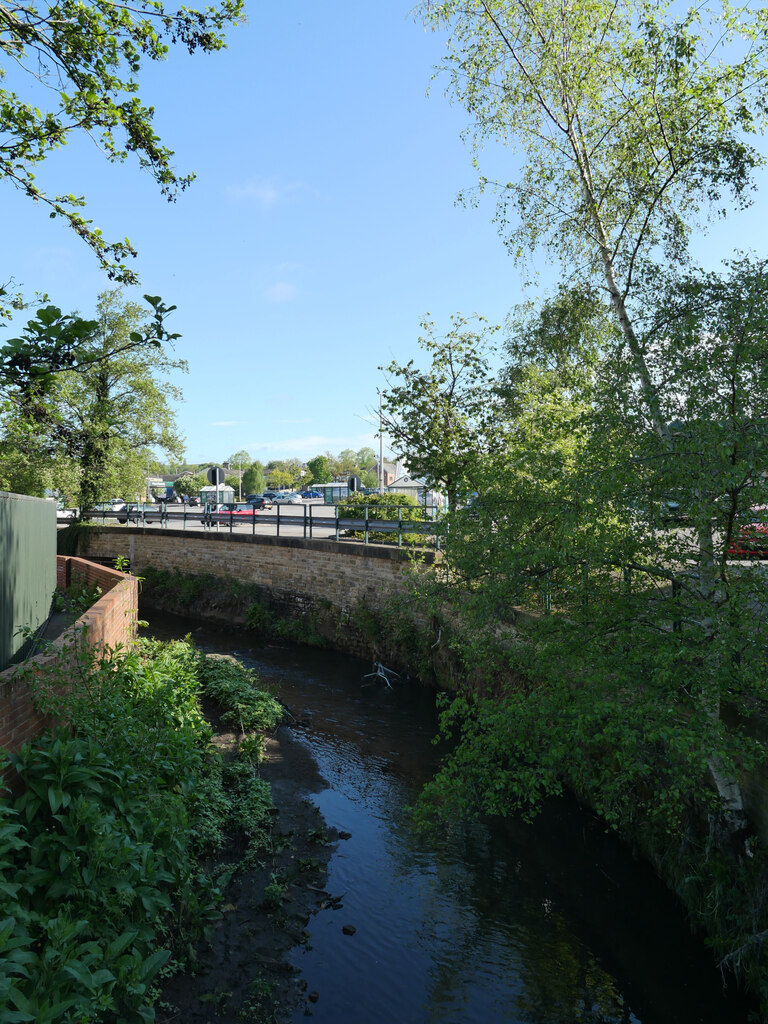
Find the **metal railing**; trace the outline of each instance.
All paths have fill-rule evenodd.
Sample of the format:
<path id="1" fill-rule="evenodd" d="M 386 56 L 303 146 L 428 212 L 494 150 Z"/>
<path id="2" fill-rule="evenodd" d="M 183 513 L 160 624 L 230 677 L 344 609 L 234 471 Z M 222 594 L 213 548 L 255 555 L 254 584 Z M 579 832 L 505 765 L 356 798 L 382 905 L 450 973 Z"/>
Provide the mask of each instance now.
<path id="1" fill-rule="evenodd" d="M 424 518 L 415 519 L 404 518 L 414 513 L 414 506 L 390 505 L 392 517 L 387 519 L 376 518 L 382 511 L 382 506 L 363 506 L 357 515 L 339 515 L 339 506 L 333 506 L 333 514 L 319 513 L 318 508 L 327 510 L 330 506 L 296 505 L 276 505 L 270 510 L 239 511 L 235 510 L 217 511 L 203 507 L 161 503 L 156 505 L 135 505 L 122 508 L 100 508 L 84 513 L 83 519 L 96 522 L 138 526 L 144 528 L 156 525 L 163 529 L 202 529 L 206 531 L 225 531 L 242 534 L 249 529 L 253 536 L 269 528 L 266 535 L 283 536 L 302 536 L 309 539 L 360 540 L 365 544 L 378 543 L 440 547 L 443 528 L 440 510 L 426 507 Z M 66 525 L 72 518 L 60 516 L 58 525 Z"/>

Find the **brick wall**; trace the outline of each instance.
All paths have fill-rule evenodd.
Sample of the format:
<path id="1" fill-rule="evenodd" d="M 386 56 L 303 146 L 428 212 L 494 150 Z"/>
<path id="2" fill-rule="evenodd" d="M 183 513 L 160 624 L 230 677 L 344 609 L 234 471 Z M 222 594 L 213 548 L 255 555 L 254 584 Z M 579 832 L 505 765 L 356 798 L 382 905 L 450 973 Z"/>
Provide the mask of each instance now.
<path id="1" fill-rule="evenodd" d="M 363 601 L 371 608 L 380 608 L 404 583 L 412 563 L 407 551 L 399 548 L 322 540 L 166 530 L 107 527 L 81 534 L 81 553 L 95 557 L 128 556 L 133 571 L 138 575 L 148 566 L 196 575 L 208 574 L 226 581 L 236 580 L 262 586 L 274 600 L 304 608 L 318 602 L 329 602 L 342 612 Z M 432 563 L 434 556 L 427 552 L 425 562 Z"/>
<path id="2" fill-rule="evenodd" d="M 128 646 L 135 635 L 138 612 L 138 581 L 133 577 L 79 558 L 58 555 L 56 570 L 57 586 L 62 587 L 78 582 L 89 584 L 97 583 L 103 592 L 98 601 L 57 639 L 52 642 L 50 650 L 0 673 L 0 748 L 14 752 L 45 728 L 54 723 L 34 709 L 30 674 L 33 678 L 52 671 L 73 670 L 84 635 L 89 645 L 96 648 Z"/>

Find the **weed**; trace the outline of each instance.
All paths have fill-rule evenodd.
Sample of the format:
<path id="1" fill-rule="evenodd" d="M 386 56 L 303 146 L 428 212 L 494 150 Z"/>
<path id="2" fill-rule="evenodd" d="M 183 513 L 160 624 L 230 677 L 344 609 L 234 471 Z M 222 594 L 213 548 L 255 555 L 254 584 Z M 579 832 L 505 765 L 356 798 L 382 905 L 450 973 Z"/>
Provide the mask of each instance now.
<path id="1" fill-rule="evenodd" d="M 280 880 L 279 876 L 272 872 L 270 883 L 265 887 L 262 901 L 262 905 L 266 908 L 272 910 L 278 909 L 281 905 L 287 890 L 287 884 Z"/>
<path id="2" fill-rule="evenodd" d="M 238 1012 L 238 1024 L 277 1024 L 282 1018 L 281 1008 L 271 983 L 261 975 L 257 975 L 249 986 L 251 993 L 248 999 L 241 1007 Z"/>
<path id="3" fill-rule="evenodd" d="M 297 862 L 297 868 L 299 873 L 312 873 L 320 870 L 321 866 L 315 858 L 311 857 L 307 857 L 303 858 L 299 858 Z"/>
<path id="4" fill-rule="evenodd" d="M 245 619 L 246 625 L 249 629 L 257 633 L 267 633 L 272 629 L 274 622 L 274 617 L 268 606 L 263 601 L 254 601 L 248 608 Z"/>
<path id="5" fill-rule="evenodd" d="M 317 628 L 316 619 L 312 614 L 299 619 L 291 619 L 285 618 L 276 620 L 273 625 L 273 632 L 275 636 L 286 641 L 307 646 L 320 647 L 325 646 L 325 639 Z"/>
<path id="6" fill-rule="evenodd" d="M 310 830 L 307 835 L 307 838 L 310 843 L 321 845 L 329 845 L 330 839 L 328 832 L 325 828 L 320 827 L 320 828 Z"/>
<path id="7" fill-rule="evenodd" d="M 284 713 L 283 708 L 275 698 L 257 687 L 254 673 L 238 662 L 221 658 L 209 657 L 201 659 L 200 674 L 205 694 L 215 700 L 223 710 L 222 721 L 239 726 L 241 732 L 272 729 L 278 724 Z"/>
<path id="8" fill-rule="evenodd" d="M 89 584 L 81 581 L 77 581 L 65 590 L 57 590 L 54 595 L 54 610 L 68 614 L 74 620 L 90 608 L 102 595 L 102 588 L 97 584 L 93 583 Z"/>
<path id="9" fill-rule="evenodd" d="M 238 755 L 252 764 L 257 765 L 263 761 L 265 756 L 265 748 L 264 737 L 259 734 L 246 736 L 240 741 L 238 749 Z"/>
<path id="10" fill-rule="evenodd" d="M 249 837 L 249 856 L 251 860 L 260 853 L 270 848 L 271 842 L 272 821 L 274 810 L 269 784 L 257 775 L 253 765 L 246 761 L 238 760 L 228 765 L 226 769 L 226 782 L 231 792 L 231 810 L 232 818 L 239 828 Z"/>

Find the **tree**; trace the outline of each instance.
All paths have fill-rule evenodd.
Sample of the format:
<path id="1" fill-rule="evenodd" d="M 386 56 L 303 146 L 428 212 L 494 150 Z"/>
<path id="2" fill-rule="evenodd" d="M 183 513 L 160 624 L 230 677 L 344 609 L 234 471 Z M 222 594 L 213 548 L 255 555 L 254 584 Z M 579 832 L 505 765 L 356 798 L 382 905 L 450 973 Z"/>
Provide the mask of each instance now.
<path id="1" fill-rule="evenodd" d="M 46 488 L 52 488 L 52 453 L 42 437 L 38 425 L 32 420 L 7 411 L 0 415 L 0 489 L 43 498 Z M 58 478 L 57 485 L 62 492 L 69 494 L 74 493 Z"/>
<path id="2" fill-rule="evenodd" d="M 56 5 L 17 1 L 0 8 L 0 44 L 8 70 L 0 67 L 0 74 L 11 86 L 0 89 L 4 136 L 0 151 L 0 175 L 32 199 L 48 208 L 51 217 L 64 217 L 96 255 L 111 277 L 127 283 L 137 279 L 122 261 L 136 253 L 128 240 L 110 243 L 81 213 L 85 198 L 71 194 L 47 195 L 38 185 L 33 171 L 49 154 L 67 143 L 72 135 L 81 132 L 95 138 L 110 162 L 122 161 L 134 152 L 142 169 L 148 170 L 169 200 L 188 186 L 194 176 L 180 176 L 172 164 L 173 152 L 164 146 L 153 128 L 154 109 L 141 103 L 136 77 L 145 61 L 163 61 L 171 45 L 180 44 L 189 51 L 213 52 L 225 47 L 223 29 L 242 20 L 242 0 L 227 0 L 201 11 L 190 8 L 167 8 L 161 0 L 133 5 L 115 4 L 102 0 L 66 0 Z M 36 79 L 27 100 L 13 89 L 14 77 L 23 85 L 24 72 Z M 45 110 L 39 85 L 48 89 L 52 104 Z"/>
<path id="3" fill-rule="evenodd" d="M 319 455 L 308 461 L 307 465 L 312 477 L 311 482 L 315 484 L 321 484 L 330 482 L 333 478 L 330 461 L 326 455 Z"/>
<path id="4" fill-rule="evenodd" d="M 261 493 L 265 490 L 264 468 L 259 460 L 254 460 L 245 471 L 243 475 L 242 482 L 243 489 L 246 494 Z"/>
<path id="5" fill-rule="evenodd" d="M 551 0 L 522 4 L 493 0 L 426 2 L 419 8 L 428 24 L 451 28 L 446 63 L 452 93 L 469 109 L 476 148 L 489 138 L 516 146 L 523 156 L 518 181 L 502 184 L 481 177 L 480 188 L 497 191 L 499 219 L 510 250 L 517 256 L 543 245 L 574 278 L 605 287 L 621 340 L 614 349 L 621 403 L 646 422 L 664 452 L 659 457 L 692 497 L 696 510 L 690 556 L 695 562 L 695 598 L 706 623 L 715 620 L 719 590 L 712 517 L 706 513 L 707 493 L 684 468 L 692 464 L 685 434 L 665 415 L 654 358 L 654 335 L 643 335 L 642 315 L 649 299 L 643 284 L 653 273 L 653 260 L 662 257 L 685 266 L 688 236 L 705 212 L 729 198 L 746 205 L 758 156 L 748 140 L 763 124 L 764 22 L 759 12 L 722 6 L 692 9 L 683 14 L 627 0 L 616 3 L 594 0 L 566 9 Z M 710 766 L 725 805 L 740 817 L 738 788 L 713 760 Z M 717 685 L 711 680 L 699 690 L 715 722 L 718 718 Z M 706 674 L 721 679 L 727 666 L 714 658 Z M 651 308 L 662 308 L 657 293 Z"/>
<path id="6" fill-rule="evenodd" d="M 433 322 L 421 323 L 425 334 L 419 338 L 419 345 L 433 360 L 427 371 L 417 369 L 413 359 L 403 366 L 394 362 L 384 369 L 388 377 L 383 397 L 384 426 L 399 454 L 416 476 L 423 477 L 430 486 L 445 489 L 452 507 L 478 488 L 475 473 L 479 455 L 494 435 L 488 427 L 496 418 L 497 403 L 491 382 L 488 359 L 493 353 L 491 338 L 498 328 L 487 326 L 483 318 L 466 319 L 456 314 L 446 337 L 437 337 Z M 504 444 L 499 435 L 494 443 Z"/>
<path id="7" fill-rule="evenodd" d="M 242 500 L 243 486 L 243 470 L 247 468 L 251 463 L 251 455 L 245 450 L 240 450 L 229 457 L 228 462 L 231 467 L 237 470 L 237 477 L 228 477 L 226 482 L 238 493 L 238 500 Z"/>
<path id="8" fill-rule="evenodd" d="M 707 926 L 724 963 L 750 963 L 765 993 L 766 862 L 746 844 L 738 772 L 766 761 L 766 749 L 738 719 L 725 726 L 721 710 L 726 705 L 746 716 L 765 706 L 766 645 L 762 638 L 763 583 L 759 569 L 728 564 L 727 551 L 734 524 L 765 500 L 764 461 L 766 274 L 761 264 L 733 263 L 728 277 L 690 272 L 686 244 L 704 215 L 731 200 L 746 205 L 758 156 L 749 141 L 764 122 L 764 12 L 725 4 L 688 10 L 630 1 L 585 3 L 425 0 L 420 9 L 429 25 L 449 28 L 449 90 L 470 112 L 478 162 L 483 143 L 501 141 L 518 149 L 522 159 L 513 180 L 480 178 L 480 189 L 496 192 L 498 221 L 510 251 L 518 259 L 542 247 L 560 262 L 569 285 L 603 293 L 611 324 L 585 362 L 571 342 L 582 336 L 575 302 L 545 307 L 538 328 L 517 341 L 525 358 L 509 367 L 499 384 L 507 451 L 502 459 L 483 452 L 478 464 L 480 498 L 471 509 L 450 516 L 445 573 L 437 590 L 436 615 L 446 587 L 459 586 L 462 638 L 450 638 L 497 699 L 462 692 L 444 711 L 445 732 L 457 741 L 432 792 L 444 811 L 525 812 L 565 784 L 586 795 L 606 820 L 649 849 L 696 919 Z M 660 523 L 659 508 L 679 497 L 687 522 Z M 564 316 L 577 324 L 561 345 L 549 326 Z M 704 908 L 720 903 L 730 875 L 729 910 L 713 915 Z M 543 613 L 520 626 L 516 605 Z"/>
<path id="9" fill-rule="evenodd" d="M 198 496 L 203 488 L 208 486 L 209 482 L 205 473 L 197 473 L 191 476 L 186 476 L 174 482 L 174 491 L 181 496 Z"/>
<path id="10" fill-rule="evenodd" d="M 247 468 L 253 461 L 248 451 L 243 449 L 230 456 L 228 460 L 229 464 L 238 470 Z"/>
<path id="11" fill-rule="evenodd" d="M 285 470 L 291 475 L 291 483 L 289 486 L 299 489 L 308 477 L 308 473 L 303 464 L 298 458 L 293 458 L 285 461 L 283 465 Z"/>
<path id="12" fill-rule="evenodd" d="M 75 370 L 62 370 L 45 380 L 44 390 L 37 389 L 35 376 L 23 378 L 18 385 L 5 390 L 12 408 L 3 427 L 6 440 L 25 423 L 28 434 L 33 433 L 39 460 L 46 462 L 53 487 L 78 494 L 80 508 L 90 508 L 98 501 L 116 494 L 127 496 L 142 492 L 148 465 L 155 460 L 151 449 L 158 445 L 171 455 L 180 455 L 182 449 L 169 400 L 180 398 L 180 390 L 166 381 L 161 384 L 155 375 L 186 368 L 182 361 L 170 359 L 147 330 L 143 308 L 123 300 L 119 292 L 105 292 L 99 297 L 96 320 L 90 321 L 91 333 L 79 342 L 80 358 Z"/>
<path id="13" fill-rule="evenodd" d="M 267 478 L 271 487 L 289 487 L 296 488 L 301 486 L 307 474 L 300 460 L 293 458 L 285 460 L 271 460 L 267 465 Z"/>
<path id="14" fill-rule="evenodd" d="M 293 486 L 293 474 L 282 468 L 278 467 L 268 471 L 268 479 L 270 487 L 281 489 L 288 488 Z"/>
<path id="15" fill-rule="evenodd" d="M 357 473 L 359 469 L 357 453 L 351 449 L 344 449 L 336 458 L 339 476 L 348 476 Z"/>
<path id="16" fill-rule="evenodd" d="M 422 799 L 422 813 L 455 819 L 458 814 L 534 814 L 543 799 L 569 788 L 588 799 L 605 821 L 649 852 L 726 964 L 751 963 L 754 982 L 765 987 L 766 861 L 733 825 L 743 822 L 737 779 L 742 772 L 764 771 L 768 752 L 749 718 L 765 715 L 768 648 L 762 631 L 766 567 L 728 561 L 729 542 L 768 497 L 768 269 L 766 262 L 739 260 L 723 276 L 698 272 L 650 281 L 641 334 L 660 408 L 677 441 L 672 455 L 655 432 L 641 389 L 617 350 L 611 309 L 588 295 L 563 289 L 543 308 L 512 319 L 507 362 L 497 383 L 506 450 L 482 453 L 477 465 L 480 499 L 470 508 L 449 514 L 444 575 L 432 581 L 423 574 L 420 613 L 438 616 L 434 640 L 460 652 L 470 684 L 444 705 L 442 723 L 451 751 Z M 701 533 L 710 534 L 717 575 L 714 593 L 705 592 L 697 567 Z M 684 522 L 661 522 L 659 512 L 670 493 L 680 498 Z M 718 898 L 728 903 L 716 916 L 707 909 Z"/>
<path id="17" fill-rule="evenodd" d="M 358 467 L 364 471 L 369 470 L 377 464 L 377 456 L 373 449 L 369 447 L 362 447 L 356 454 L 356 459 Z"/>
<path id="18" fill-rule="evenodd" d="M 761 90 L 763 45 L 733 49 L 740 37 L 762 44 L 762 20 L 747 10 L 692 8 L 683 17 L 629 0 L 591 0 L 567 11 L 551 0 L 520 4 L 497 0 L 426 2 L 420 7 L 427 24 L 452 28 L 445 66 L 453 94 L 472 112 L 475 147 L 490 137 L 518 147 L 524 156 L 519 182 L 502 185 L 481 178 L 480 188 L 495 188 L 499 197 L 498 213 L 511 251 L 518 256 L 543 244 L 572 274 L 603 280 L 656 432 L 670 448 L 674 441 L 660 412 L 630 303 L 648 260 L 659 249 L 673 259 L 684 260 L 687 237 L 704 207 L 721 202 L 728 195 L 744 205 L 759 158 L 744 136 L 759 129 L 763 115 Z M 509 217 L 516 214 L 520 222 L 510 228 Z"/>
<path id="19" fill-rule="evenodd" d="M 476 150 L 488 139 L 511 145 L 523 154 L 519 181 L 502 185 L 481 178 L 480 187 L 497 191 L 500 221 L 511 250 L 517 257 L 543 244 L 573 275 L 602 277 L 632 357 L 638 359 L 637 343 L 626 303 L 637 281 L 635 270 L 660 247 L 673 258 L 683 258 L 687 236 L 703 209 L 730 194 L 739 202 L 747 203 L 751 172 L 760 160 L 743 136 L 760 128 L 762 46 L 733 49 L 739 36 L 763 43 L 761 15 L 722 6 L 692 9 L 682 15 L 631 0 L 590 0 L 567 10 L 553 0 L 537 0 L 525 4 L 496 0 L 425 0 L 419 8 L 429 26 L 450 28 L 449 51 L 443 66 L 449 76 L 451 93 L 470 110 Z"/>
<path id="20" fill-rule="evenodd" d="M 26 405 L 42 413 L 48 396 L 55 386 L 58 374 L 64 371 L 84 372 L 100 362 L 147 347 L 161 348 L 163 344 L 172 344 L 180 335 L 167 332 L 164 319 L 177 307 L 166 307 L 160 297 L 145 295 L 144 299 L 152 308 L 152 319 L 141 318 L 127 335 L 119 333 L 113 347 L 97 352 L 90 343 L 99 326 L 97 321 L 84 319 L 76 314 L 63 314 L 57 307 L 47 306 L 38 310 L 35 319 L 29 320 L 20 337 L 10 339 L 0 346 L 0 395 L 17 406 Z"/>

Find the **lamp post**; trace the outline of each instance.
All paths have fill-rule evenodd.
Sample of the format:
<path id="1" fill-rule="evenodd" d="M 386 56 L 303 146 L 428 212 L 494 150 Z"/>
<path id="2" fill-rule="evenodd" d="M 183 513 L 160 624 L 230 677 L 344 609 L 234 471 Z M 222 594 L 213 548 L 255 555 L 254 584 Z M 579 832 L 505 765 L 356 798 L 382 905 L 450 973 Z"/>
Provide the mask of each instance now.
<path id="1" fill-rule="evenodd" d="M 381 390 L 377 389 L 379 397 L 379 415 L 380 423 L 379 434 L 380 446 L 378 472 L 378 493 L 383 495 L 383 429 L 382 406 L 382 394 Z"/>

